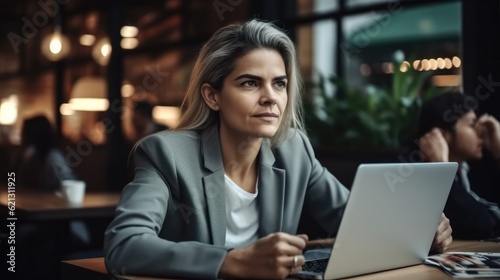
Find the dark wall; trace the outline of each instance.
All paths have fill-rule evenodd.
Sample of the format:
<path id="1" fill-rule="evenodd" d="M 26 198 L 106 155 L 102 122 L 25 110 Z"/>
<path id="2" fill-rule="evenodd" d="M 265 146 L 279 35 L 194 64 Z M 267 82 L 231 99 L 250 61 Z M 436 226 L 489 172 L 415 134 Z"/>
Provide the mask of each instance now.
<path id="1" fill-rule="evenodd" d="M 500 119 L 500 1 L 496 0 L 492 1 L 474 1 L 462 0 L 462 24 L 463 34 L 462 41 L 464 90 L 466 94 L 471 96 L 473 101 L 477 102 L 480 113 L 487 113 Z M 481 162 L 472 162 L 470 177 L 474 190 L 484 197 L 490 200 L 500 202 L 500 173 L 498 163 L 487 153 Z M 476 104 L 471 103 L 472 106 Z"/>

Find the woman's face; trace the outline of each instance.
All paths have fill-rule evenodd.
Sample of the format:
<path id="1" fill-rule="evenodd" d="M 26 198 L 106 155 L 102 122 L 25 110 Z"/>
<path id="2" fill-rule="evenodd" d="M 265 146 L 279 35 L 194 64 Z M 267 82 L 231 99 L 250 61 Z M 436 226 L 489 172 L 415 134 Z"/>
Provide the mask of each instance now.
<path id="1" fill-rule="evenodd" d="M 287 79 L 285 65 L 281 56 L 276 50 L 266 49 L 255 49 L 235 61 L 235 69 L 224 79 L 222 89 L 214 94 L 219 108 L 220 124 L 221 132 L 239 138 L 255 137 L 262 138 L 268 138 L 273 136 L 279 128 L 287 102 Z"/>
<path id="2" fill-rule="evenodd" d="M 472 111 L 470 111 L 459 119 L 456 124 L 449 144 L 450 152 L 450 156 L 461 160 L 480 159 L 482 156 L 482 141 L 480 135 L 478 131 L 476 114 Z"/>

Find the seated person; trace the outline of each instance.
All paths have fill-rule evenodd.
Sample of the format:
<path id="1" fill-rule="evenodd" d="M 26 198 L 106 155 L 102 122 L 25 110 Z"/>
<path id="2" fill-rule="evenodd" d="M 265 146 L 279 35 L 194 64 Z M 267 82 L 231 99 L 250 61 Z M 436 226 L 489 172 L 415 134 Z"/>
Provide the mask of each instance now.
<path id="1" fill-rule="evenodd" d="M 217 31 L 203 47 L 196 61 L 183 105 L 183 114 L 176 129 L 155 134 L 142 139 L 133 151 L 134 179 L 123 190 L 115 215 L 105 234 L 105 260 L 108 271 L 174 278 L 207 279 L 225 278 L 268 279 L 282 278 L 300 271 L 304 261 L 302 253 L 308 239 L 307 235 L 297 233 L 301 214 L 304 210 L 331 235 L 336 235 L 349 192 L 340 182 L 319 163 L 303 128 L 301 113 L 300 79 L 295 46 L 285 33 L 272 24 L 254 20 L 240 25 L 230 25 Z M 451 229 L 444 214 L 433 241 L 438 251 L 443 251 L 451 243 Z"/>
<path id="2" fill-rule="evenodd" d="M 478 118 L 473 110 L 464 106 L 467 102 L 465 94 L 455 93 L 446 93 L 428 100 L 422 107 L 419 121 L 420 149 L 425 160 L 429 162 L 440 162 L 453 161 L 459 163 L 459 168 L 445 207 L 444 212 L 449 219 L 453 228 L 453 237 L 463 239 L 481 239 L 491 237 L 499 234 L 500 224 L 500 210 L 497 204 L 487 201 L 476 194 L 468 179 L 468 167 L 467 160 L 479 160 L 483 154 L 483 148 L 488 150 L 496 159 L 500 160 L 500 124 L 494 117 L 486 114 Z M 500 173 L 500 166 L 497 166 L 498 169 Z"/>
<path id="3" fill-rule="evenodd" d="M 135 131 L 135 139 L 136 141 L 144 137 L 154 133 L 160 131 L 168 129 L 168 127 L 164 125 L 155 122 L 152 114 L 153 110 L 153 106 L 149 103 L 144 101 L 139 101 L 134 103 L 132 119 L 132 123 Z"/>
<path id="4" fill-rule="evenodd" d="M 87 225 L 80 221 L 71 221 L 67 223 L 48 223 L 26 222 L 21 223 L 16 227 L 17 244 L 20 254 L 16 258 L 18 279 L 31 279 L 40 277 L 44 279 L 57 279 L 61 258 L 60 254 L 72 251 L 89 244 L 91 238 Z M 79 180 L 73 170 L 67 163 L 64 155 L 60 148 L 50 121 L 45 116 L 39 115 L 24 120 L 21 132 L 22 153 L 18 161 L 18 172 L 16 177 L 19 181 L 19 187 L 27 187 L 43 191 L 54 192 L 60 190 L 61 180 Z"/>
<path id="5" fill-rule="evenodd" d="M 21 185 L 27 186 L 49 191 L 58 191 L 62 180 L 78 179 L 73 170 L 69 165 L 68 165 L 62 152 L 58 146 L 54 131 L 47 117 L 39 115 L 24 120 L 21 133 L 22 154 L 18 161 L 18 177 Z"/>

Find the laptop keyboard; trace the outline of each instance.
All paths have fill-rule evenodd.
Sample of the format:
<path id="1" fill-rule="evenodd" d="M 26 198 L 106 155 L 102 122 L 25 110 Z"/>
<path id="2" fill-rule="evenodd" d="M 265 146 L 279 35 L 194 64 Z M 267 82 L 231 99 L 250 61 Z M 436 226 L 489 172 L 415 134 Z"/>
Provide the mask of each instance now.
<path id="1" fill-rule="evenodd" d="M 327 264 L 328 264 L 328 259 L 319 259 L 321 260 L 316 260 L 307 262 L 303 265 L 302 270 L 305 271 L 317 273 L 321 273 L 325 272 Z"/>
<path id="2" fill-rule="evenodd" d="M 317 273 L 323 273 L 326 271 L 326 267 L 328 263 L 329 258 L 331 254 L 331 248 L 320 248 L 322 249 L 318 249 L 310 250 L 305 252 L 304 255 L 306 261 L 304 265 L 302 266 L 302 270 L 305 271 Z"/>

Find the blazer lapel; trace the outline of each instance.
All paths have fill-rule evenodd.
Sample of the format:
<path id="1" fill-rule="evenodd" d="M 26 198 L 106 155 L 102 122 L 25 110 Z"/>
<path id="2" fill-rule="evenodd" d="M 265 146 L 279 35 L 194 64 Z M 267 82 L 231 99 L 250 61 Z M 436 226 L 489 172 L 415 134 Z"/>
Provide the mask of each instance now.
<path id="1" fill-rule="evenodd" d="M 225 215 L 224 172 L 220 143 L 217 129 L 212 130 L 210 129 L 202 132 L 201 137 L 201 144 L 204 163 L 205 167 L 213 172 L 203 178 L 204 191 L 207 206 L 210 230 L 213 244 L 217 246 L 224 246 L 226 227 Z M 260 219 L 259 234 L 260 237 L 273 233 L 282 231 L 285 190 L 285 180 L 286 170 L 273 167 L 275 159 L 270 147 L 266 140 L 264 140 L 259 155 L 259 176 L 258 183 L 259 193 L 258 198 L 260 206 L 259 221 Z"/>
<path id="2" fill-rule="evenodd" d="M 210 229 L 213 244 L 217 246 L 225 246 L 226 223 L 225 220 L 226 215 L 225 212 L 224 177 L 224 172 L 221 149 L 217 130 L 205 130 L 201 135 L 201 142 L 204 164 L 206 168 L 213 172 L 203 178 L 203 184 Z"/>
<path id="3" fill-rule="evenodd" d="M 224 246 L 225 244 L 226 224 L 225 220 L 226 216 L 225 209 L 225 199 L 223 186 L 224 182 L 224 175 L 223 170 L 221 170 L 204 177 L 203 179 L 205 198 L 207 205 L 208 215 L 211 235 L 213 244 L 217 246 Z"/>
<path id="4" fill-rule="evenodd" d="M 285 179 L 286 171 L 272 166 L 275 162 L 275 158 L 267 141 L 263 141 L 259 156 L 260 160 L 258 185 L 260 210 L 259 219 L 260 219 L 259 236 L 262 237 L 269 234 L 282 231 L 284 205 L 285 185 Z"/>

